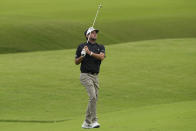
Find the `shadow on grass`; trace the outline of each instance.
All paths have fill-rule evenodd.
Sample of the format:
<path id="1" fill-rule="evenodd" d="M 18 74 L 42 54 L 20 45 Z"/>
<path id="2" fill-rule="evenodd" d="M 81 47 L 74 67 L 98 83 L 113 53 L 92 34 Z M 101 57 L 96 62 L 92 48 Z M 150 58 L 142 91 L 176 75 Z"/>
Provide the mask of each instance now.
<path id="1" fill-rule="evenodd" d="M 63 122 L 71 120 L 72 119 L 64 119 L 62 120 L 0 120 L 0 122 L 4 122 L 17 123 L 56 123 Z"/>

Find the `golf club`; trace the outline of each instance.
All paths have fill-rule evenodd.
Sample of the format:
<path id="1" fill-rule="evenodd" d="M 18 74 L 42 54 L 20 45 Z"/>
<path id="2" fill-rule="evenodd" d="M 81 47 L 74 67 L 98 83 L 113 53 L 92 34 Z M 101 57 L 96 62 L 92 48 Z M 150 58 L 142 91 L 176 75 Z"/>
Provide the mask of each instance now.
<path id="1" fill-rule="evenodd" d="M 102 6 L 101 2 L 98 6 L 97 13 L 96 11 L 96 15 L 93 22 L 92 27 L 94 27 L 97 17 L 99 12 L 102 7 Z M 88 37 L 87 43 L 88 43 L 91 33 L 90 31 L 90 35 Z"/>

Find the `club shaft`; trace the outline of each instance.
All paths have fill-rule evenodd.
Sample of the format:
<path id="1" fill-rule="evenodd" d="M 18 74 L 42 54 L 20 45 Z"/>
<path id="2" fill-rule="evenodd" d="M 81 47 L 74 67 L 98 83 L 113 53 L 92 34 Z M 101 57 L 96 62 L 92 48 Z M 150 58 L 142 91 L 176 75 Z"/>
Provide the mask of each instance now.
<path id="1" fill-rule="evenodd" d="M 100 4 L 98 7 L 96 14 L 96 15 L 93 22 L 92 27 L 94 27 L 98 14 L 100 9 L 102 5 Z M 87 43 L 88 43 L 90 38 L 91 32 L 90 33 L 90 34 L 88 38 Z"/>
<path id="2" fill-rule="evenodd" d="M 96 15 L 94 19 L 92 27 L 94 27 L 98 14 L 101 7 L 101 4 L 100 4 L 97 10 Z"/>

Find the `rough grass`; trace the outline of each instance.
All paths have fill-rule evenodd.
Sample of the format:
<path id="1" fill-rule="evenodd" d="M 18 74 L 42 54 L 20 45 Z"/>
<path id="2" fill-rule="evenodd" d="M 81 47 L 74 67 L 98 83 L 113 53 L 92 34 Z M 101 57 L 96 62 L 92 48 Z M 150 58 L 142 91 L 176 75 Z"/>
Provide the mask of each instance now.
<path id="1" fill-rule="evenodd" d="M 0 5 L 0 53 L 6 53 L 23 52 L 43 50 L 52 50 L 74 48 L 81 42 L 85 41 L 83 34 L 84 30 L 91 25 L 96 11 L 96 5 L 100 2 L 89 0 L 82 1 L 76 0 L 69 1 L 59 0 L 54 1 L 50 0 L 36 0 L 32 1 L 20 0 L 15 1 L 11 0 L 1 0 Z M 148 40 L 166 38 L 175 38 L 196 37 L 196 14 L 195 16 L 196 8 L 195 9 L 196 3 L 194 0 L 190 0 L 186 2 L 183 0 L 161 0 L 157 1 L 153 0 L 148 1 L 142 0 L 125 0 L 121 2 L 114 0 L 104 1 L 103 5 L 104 5 L 97 20 L 96 27 L 101 30 L 98 42 L 105 44 L 112 44 L 133 41 Z"/>

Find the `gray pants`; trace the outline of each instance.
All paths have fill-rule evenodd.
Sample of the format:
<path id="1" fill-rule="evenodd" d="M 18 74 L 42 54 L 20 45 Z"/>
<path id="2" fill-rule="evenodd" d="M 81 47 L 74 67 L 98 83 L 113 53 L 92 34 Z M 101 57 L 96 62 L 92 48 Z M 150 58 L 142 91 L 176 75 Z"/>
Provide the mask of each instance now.
<path id="1" fill-rule="evenodd" d="M 80 81 L 83 86 L 86 87 L 87 92 L 89 97 L 89 100 L 86 112 L 86 117 L 85 121 L 90 124 L 91 123 L 97 121 L 96 112 L 96 104 L 98 97 L 99 82 L 98 81 L 98 75 L 94 75 L 87 73 L 81 73 L 80 76 Z"/>

